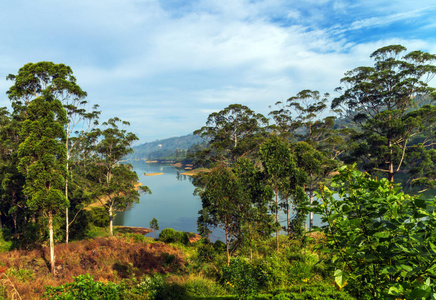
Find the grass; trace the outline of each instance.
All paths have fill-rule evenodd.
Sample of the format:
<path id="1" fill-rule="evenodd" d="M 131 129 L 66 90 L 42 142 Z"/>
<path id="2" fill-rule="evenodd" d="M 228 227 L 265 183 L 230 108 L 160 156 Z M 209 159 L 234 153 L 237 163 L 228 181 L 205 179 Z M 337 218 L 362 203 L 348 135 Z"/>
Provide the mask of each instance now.
<path id="1" fill-rule="evenodd" d="M 0 253 L 0 260 L 5 269 L 5 273 L 22 299 L 40 299 L 45 290 L 44 286 L 58 286 L 72 281 L 72 277 L 87 273 L 93 276 L 95 280 L 105 282 L 109 281 L 118 282 L 122 279 L 135 277 L 140 278 L 144 275 L 158 273 L 163 274 L 183 272 L 186 263 L 182 252 L 170 245 L 158 242 L 149 243 L 148 239 L 137 242 L 133 234 L 128 238 L 123 236 L 111 237 L 102 237 L 72 242 L 67 245 L 59 244 L 55 246 L 56 264 L 56 277 L 52 276 L 49 269 L 49 250 L 46 246 L 33 250 L 16 250 Z M 12 287 L 6 287 L 6 294 L 11 298 L 13 291 Z"/>

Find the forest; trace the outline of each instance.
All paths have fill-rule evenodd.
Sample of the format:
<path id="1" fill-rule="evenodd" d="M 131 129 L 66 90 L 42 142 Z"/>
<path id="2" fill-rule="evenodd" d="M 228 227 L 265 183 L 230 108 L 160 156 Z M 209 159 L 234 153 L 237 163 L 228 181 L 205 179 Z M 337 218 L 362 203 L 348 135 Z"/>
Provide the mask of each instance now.
<path id="1" fill-rule="evenodd" d="M 436 184 L 435 161 L 436 89 L 430 85 L 436 71 L 436 55 L 420 51 L 408 52 L 402 45 L 389 45 L 372 52 L 373 66 L 362 66 L 346 72 L 335 91 L 336 97 L 317 91 L 305 89 L 286 100 L 275 103 L 266 117 L 241 104 L 233 104 L 209 115 L 205 125 L 193 133 L 204 140 L 184 152 L 183 164 L 192 165 L 196 171 L 192 181 L 202 204 L 198 219 L 198 234 L 164 228 L 157 239 L 113 227 L 113 218 L 116 213 L 127 209 L 139 201 L 139 194 L 153 192 L 146 186 L 137 186 L 138 176 L 124 160 L 137 137 L 128 130 L 129 123 L 116 117 L 100 122 L 99 105 L 90 105 L 86 99 L 87 93 L 79 87 L 70 67 L 50 62 L 29 63 L 6 78 L 13 83 L 7 92 L 13 111 L 2 108 L 0 126 L 0 217 L 1 223 L 0 296 L 8 299 L 236 299 L 436 299 L 436 199 L 430 195 Z M 216 227 L 224 230 L 225 240 L 212 242 L 209 236 Z M 158 220 L 152 219 L 150 230 L 159 230 Z M 314 226 L 314 214 L 321 218 L 321 226 Z M 286 223 L 279 223 L 279 215 L 286 215 Z"/>

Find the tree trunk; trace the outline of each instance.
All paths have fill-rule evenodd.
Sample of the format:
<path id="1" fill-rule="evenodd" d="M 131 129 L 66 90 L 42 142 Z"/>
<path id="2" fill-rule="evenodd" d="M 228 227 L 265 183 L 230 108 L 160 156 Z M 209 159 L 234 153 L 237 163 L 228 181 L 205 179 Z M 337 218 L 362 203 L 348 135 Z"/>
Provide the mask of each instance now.
<path id="1" fill-rule="evenodd" d="M 227 260 L 227 264 L 229 267 L 230 261 L 229 244 L 228 233 L 227 223 L 225 226 L 226 243 L 226 248 Z"/>
<path id="2" fill-rule="evenodd" d="M 389 182 L 394 182 L 394 174 L 395 176 L 394 170 L 393 153 L 393 146 L 391 140 L 389 140 L 390 155 L 389 158 L 389 167 L 388 178 Z"/>
<path id="3" fill-rule="evenodd" d="M 17 226 L 17 213 L 15 212 L 14 211 L 13 216 L 14 230 L 14 234 L 17 234 L 18 233 Z"/>
<path id="4" fill-rule="evenodd" d="M 51 210 L 49 213 L 49 230 L 50 248 L 50 262 L 52 275 L 55 276 L 55 265 L 54 246 L 53 225 L 53 218 Z"/>
<path id="5" fill-rule="evenodd" d="M 252 261 L 253 255 L 253 239 L 251 233 L 252 233 L 251 230 L 251 225 L 249 222 L 248 229 L 249 227 L 250 241 L 250 262 Z"/>
<path id="6" fill-rule="evenodd" d="M 110 235 L 113 236 L 113 210 L 112 206 L 113 205 L 109 206 L 109 217 L 110 225 L 109 223 L 110 227 Z"/>
<path id="7" fill-rule="evenodd" d="M 290 235 L 290 231 L 289 224 L 290 226 L 289 211 L 290 211 L 289 206 L 289 194 L 286 194 L 286 207 L 287 223 L 286 225 L 288 237 Z"/>
<path id="8" fill-rule="evenodd" d="M 278 253 L 279 249 L 279 229 L 278 212 L 278 191 L 277 189 L 275 194 L 276 198 L 276 227 L 277 225 L 276 234 L 276 250 Z"/>
<path id="9" fill-rule="evenodd" d="M 69 135 L 67 131 L 66 146 L 67 151 L 66 166 L 67 174 L 65 178 L 65 196 L 67 203 L 68 201 L 68 174 L 69 162 L 68 164 L 69 158 L 69 138 L 68 140 Z M 66 241 L 65 239 L 66 245 L 68 245 L 69 237 L 69 207 L 67 206 L 65 211 L 66 225 Z"/>
<path id="10" fill-rule="evenodd" d="M 311 207 L 312 207 L 314 196 L 312 182 L 310 188 L 309 192 L 310 206 Z M 313 215 L 314 217 L 313 211 L 310 212 L 309 221 L 309 229 L 310 231 L 313 226 Z M 307 223 L 307 220 L 306 221 Z"/>
<path id="11" fill-rule="evenodd" d="M 66 215 L 66 239 L 65 241 L 68 246 L 69 238 L 69 219 L 68 217 L 69 213 L 69 209 L 67 206 L 65 211 Z"/>

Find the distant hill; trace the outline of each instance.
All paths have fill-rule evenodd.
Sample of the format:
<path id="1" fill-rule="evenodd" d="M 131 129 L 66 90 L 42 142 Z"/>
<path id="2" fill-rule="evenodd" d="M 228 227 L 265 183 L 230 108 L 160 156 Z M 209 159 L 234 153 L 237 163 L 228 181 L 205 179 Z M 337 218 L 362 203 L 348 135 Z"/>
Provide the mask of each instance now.
<path id="1" fill-rule="evenodd" d="M 204 140 L 200 137 L 191 134 L 183 136 L 179 137 L 174 137 L 155 141 L 132 147 L 134 153 L 128 155 L 125 159 L 132 160 L 172 160 L 183 159 L 185 156 L 187 151 L 192 145 L 202 143 Z"/>

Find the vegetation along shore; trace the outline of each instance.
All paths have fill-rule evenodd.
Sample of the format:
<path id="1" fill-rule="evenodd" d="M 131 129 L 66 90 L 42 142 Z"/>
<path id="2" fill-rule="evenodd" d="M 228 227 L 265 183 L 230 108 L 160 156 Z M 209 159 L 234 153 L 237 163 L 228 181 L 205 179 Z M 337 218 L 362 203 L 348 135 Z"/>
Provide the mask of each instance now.
<path id="1" fill-rule="evenodd" d="M 436 201 L 433 195 L 436 183 L 436 137 L 436 89 L 430 85 L 436 72 L 436 55 L 421 51 L 409 51 L 402 45 L 390 45 L 375 50 L 371 56 L 372 65 L 357 67 L 347 72 L 339 83 L 337 98 L 314 90 L 304 89 L 288 99 L 273 104 L 267 117 L 241 104 L 231 104 L 219 111 L 211 113 L 203 126 L 190 135 L 131 147 L 138 138 L 128 130 L 130 124 L 117 117 L 101 120 L 98 105 L 87 104 L 87 94 L 77 83 L 70 66 L 50 62 L 28 63 L 8 77 L 12 86 L 6 91 L 13 109 L 0 108 L 0 249 L 0 298 L 5 299 L 361 299 L 436 299 Z M 128 160 L 167 161 L 181 169 L 176 176 L 187 175 L 195 188 L 195 199 L 201 202 L 196 233 L 179 231 L 175 228 L 160 228 L 157 218 L 150 219 L 150 229 L 112 225 L 117 213 L 133 208 L 143 193 L 144 199 L 153 191 L 138 182 L 138 176 Z M 222 240 L 211 239 L 215 230 L 221 230 L 225 236 Z M 314 214 L 320 218 L 321 224 L 315 227 Z M 153 177 L 164 173 L 144 174 Z M 153 231 L 156 237 L 144 236 Z"/>

